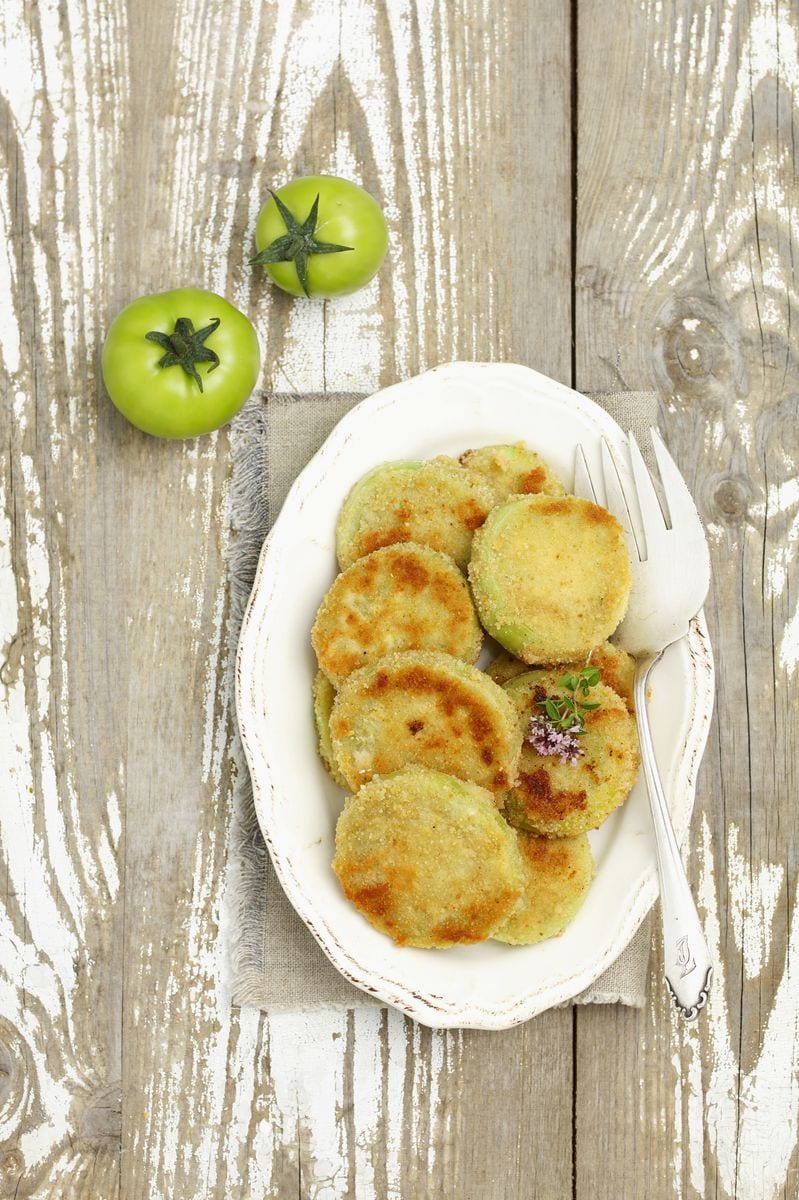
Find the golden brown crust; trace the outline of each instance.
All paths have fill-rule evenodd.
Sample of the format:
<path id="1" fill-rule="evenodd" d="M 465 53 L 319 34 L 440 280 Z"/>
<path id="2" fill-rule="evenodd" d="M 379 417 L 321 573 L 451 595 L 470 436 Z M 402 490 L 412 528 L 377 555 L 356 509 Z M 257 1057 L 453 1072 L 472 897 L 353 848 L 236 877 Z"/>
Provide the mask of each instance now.
<path id="1" fill-rule="evenodd" d="M 574 812 L 584 811 L 587 807 L 587 795 L 585 789 L 571 790 L 564 788 L 553 789 L 550 774 L 542 765 L 530 771 L 520 769 L 518 781 L 514 790 L 514 803 L 529 821 L 560 821 L 568 815 Z"/>
<path id="2" fill-rule="evenodd" d="M 514 494 L 537 494 L 562 495 L 564 491 L 563 485 L 548 465 L 532 450 L 523 443 L 488 446 L 466 451 L 459 458 L 460 463 L 472 471 L 479 472 L 491 487 L 498 505 Z"/>
<path id="3" fill-rule="evenodd" d="M 332 865 L 347 896 L 373 926 L 400 944 L 428 948 L 484 941 L 513 912 L 521 896 L 522 862 L 515 836 L 496 810 L 489 791 L 435 771 L 412 767 L 386 777 L 375 778 L 347 800 L 336 827 L 336 854 Z"/>
<path id="4" fill-rule="evenodd" d="M 635 659 L 611 642 L 604 642 L 584 658 L 576 662 L 543 664 L 548 669 L 557 670 L 563 675 L 577 672 L 589 665 L 599 669 L 601 681 L 622 698 L 629 711 L 634 713 L 634 701 L 633 692 L 635 668 Z M 530 666 L 515 657 L 505 650 L 501 650 L 485 669 L 487 675 L 501 686 L 530 670 Z"/>
<path id="5" fill-rule="evenodd" d="M 538 494 L 543 491 L 546 480 L 546 470 L 542 467 L 538 467 L 533 470 L 524 473 L 520 479 L 518 485 L 518 493 L 523 494 Z"/>
<path id="6" fill-rule="evenodd" d="M 345 894 L 371 924 L 403 946 L 444 947 L 496 938 L 526 945 L 559 933 L 578 910 L 592 878 L 593 860 L 583 831 L 598 826 L 629 792 L 639 763 L 634 725 L 623 703 L 632 704 L 632 660 L 609 643 L 601 644 L 624 614 L 631 568 L 619 525 L 607 510 L 565 494 L 560 482 L 536 454 L 520 444 L 467 451 L 458 463 L 451 459 L 385 464 L 366 475 L 349 494 L 337 525 L 337 550 L 343 570 L 321 604 L 311 638 L 322 668 L 313 692 L 321 753 L 332 775 L 353 791 L 337 824 L 334 868 Z M 536 702 L 556 690 L 559 677 L 585 665 L 588 657 L 602 677 L 592 695 L 601 706 L 586 715 L 585 753 L 573 766 L 520 745 L 531 716 L 542 712 Z M 471 665 L 480 650 L 481 631 L 467 584 L 459 571 L 471 558 L 470 576 L 485 627 L 508 648 L 484 675 Z M 569 665 L 532 673 L 521 659 L 536 663 L 566 660 Z M 493 680 L 508 681 L 507 695 Z"/>
<path id="7" fill-rule="evenodd" d="M 590 702 L 599 702 L 599 708 L 585 713 L 585 735 L 579 739 L 583 753 L 575 764 L 563 763 L 558 756 L 541 756 L 527 740 L 523 743 L 517 783 L 506 796 L 505 810 L 508 821 L 516 827 L 551 837 L 567 837 L 598 827 L 626 798 L 634 783 L 638 768 L 639 756 L 635 723 L 620 697 L 602 682 L 591 689 Z M 517 706 L 520 718 L 529 729 L 529 720 L 541 714 L 539 699 L 564 693 L 558 682 L 566 667 L 552 670 L 533 670 L 510 681 L 505 688 Z"/>
<path id="8" fill-rule="evenodd" d="M 518 836 L 524 875 L 524 890 L 521 902 L 514 912 L 502 923 L 493 936 L 498 940 L 516 945 L 528 945 L 561 934 L 582 906 L 594 875 L 594 862 L 587 836 L 582 834 L 570 838 L 550 839 L 519 831 Z"/>
<path id="9" fill-rule="evenodd" d="M 634 697 L 633 693 L 635 669 L 635 660 L 628 654 L 610 642 L 605 642 L 592 651 L 590 658 L 591 665 L 599 668 L 601 680 L 621 698 L 630 712 L 634 713 Z M 574 668 L 563 668 L 565 672 Z"/>
<path id="10" fill-rule="evenodd" d="M 414 763 L 472 780 L 496 793 L 504 792 L 515 777 L 522 735 L 514 708 L 502 689 L 480 671 L 445 654 L 421 651 L 394 654 L 352 674 L 341 686 L 331 718 L 331 736 L 337 763 L 351 787 L 356 788 L 376 774 L 384 774 Z"/>
<path id="11" fill-rule="evenodd" d="M 469 576 L 483 627 L 516 657 L 530 664 L 571 661 L 583 658 L 614 631 L 625 613 L 631 582 L 631 566 L 622 528 L 608 511 L 578 497 L 517 496 L 494 509 L 474 540 Z"/>
<path id="12" fill-rule="evenodd" d="M 451 559 L 426 547 L 409 543 L 387 546 L 359 560 L 337 577 L 321 604 L 310 636 L 321 668 L 337 685 L 356 669 L 393 651 L 417 649 L 438 650 L 472 663 L 477 659 L 482 641 L 482 632 L 465 578 Z"/>
<path id="13" fill-rule="evenodd" d="M 494 492 L 479 474 L 462 468 L 455 460 L 440 458 L 432 461 L 386 463 L 364 476 L 351 491 L 342 508 L 337 527 L 337 555 L 342 569 L 375 550 L 395 543 L 412 542 L 430 547 L 452 557 L 464 570 L 469 560 L 474 531 L 480 528 L 494 503 Z"/>

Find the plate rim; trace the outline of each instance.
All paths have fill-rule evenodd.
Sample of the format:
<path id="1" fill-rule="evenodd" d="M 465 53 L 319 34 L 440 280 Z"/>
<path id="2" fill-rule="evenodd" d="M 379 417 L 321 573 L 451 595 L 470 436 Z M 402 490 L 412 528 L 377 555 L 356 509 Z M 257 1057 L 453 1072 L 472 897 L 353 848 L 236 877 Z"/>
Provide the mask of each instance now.
<path id="1" fill-rule="evenodd" d="M 319 919 L 306 891 L 271 833 L 269 805 L 275 795 L 266 758 L 260 751 L 254 727 L 261 718 L 248 703 L 253 677 L 249 669 L 255 660 L 262 624 L 256 619 L 267 612 L 271 593 L 267 583 L 271 549 L 285 516 L 291 512 L 311 477 L 316 481 L 324 472 L 324 463 L 351 437 L 351 427 L 397 400 L 397 395 L 422 378 L 481 373 L 523 378 L 528 388 L 546 392 L 547 398 L 580 410 L 591 424 L 623 436 L 620 425 L 591 399 L 521 364 L 504 363 L 448 362 L 378 390 L 355 405 L 339 420 L 322 445 L 296 477 L 262 545 L 252 589 L 244 610 L 235 659 L 234 693 L 238 730 L 252 782 L 254 809 L 279 882 L 291 904 L 335 968 L 354 986 L 431 1027 L 498 1029 L 514 1027 L 551 1007 L 567 1003 L 588 987 L 623 952 L 654 903 L 658 892 L 655 863 L 641 877 L 631 896 L 625 919 L 616 927 L 614 939 L 583 970 L 559 975 L 529 995 L 489 1007 L 468 997 L 455 1006 L 428 991 L 417 991 L 371 968 L 364 967 Z M 714 664 L 706 626 L 701 612 L 691 623 L 686 640 L 695 687 L 687 733 L 677 760 L 672 793 L 682 796 L 678 840 L 686 834 L 694 805 L 697 774 L 709 731 L 714 695 Z M 280 571 L 274 571 L 271 592 L 278 586 Z"/>

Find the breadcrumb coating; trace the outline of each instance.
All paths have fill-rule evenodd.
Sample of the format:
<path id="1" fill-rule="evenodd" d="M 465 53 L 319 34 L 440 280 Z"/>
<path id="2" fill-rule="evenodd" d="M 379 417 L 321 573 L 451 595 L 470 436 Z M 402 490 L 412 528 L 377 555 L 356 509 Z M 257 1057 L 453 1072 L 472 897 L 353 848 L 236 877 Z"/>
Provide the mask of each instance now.
<path id="1" fill-rule="evenodd" d="M 475 785 L 433 770 L 412 767 L 385 777 L 377 777 L 348 799 L 336 826 L 336 851 L 332 866 L 347 897 L 373 926 L 401 945 L 440 948 L 483 941 L 493 933 L 518 905 L 522 894 L 522 860 L 515 835 L 496 810 L 491 793 Z"/>

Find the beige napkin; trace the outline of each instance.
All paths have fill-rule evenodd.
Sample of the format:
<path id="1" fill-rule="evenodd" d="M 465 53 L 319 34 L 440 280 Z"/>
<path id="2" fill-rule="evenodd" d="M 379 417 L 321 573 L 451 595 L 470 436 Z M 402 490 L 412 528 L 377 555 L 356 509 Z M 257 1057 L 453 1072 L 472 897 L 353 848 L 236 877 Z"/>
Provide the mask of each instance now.
<path id="1" fill-rule="evenodd" d="M 237 771 L 234 799 L 234 817 L 230 848 L 230 891 L 232 927 L 232 1003 L 253 1005 L 271 1012 L 379 1006 L 380 1002 L 351 985 L 333 967 L 286 898 L 276 878 L 255 817 L 250 780 L 240 743 L 233 748 Z M 318 449 L 342 415 L 362 397 L 350 394 L 316 395 L 254 397 L 233 425 L 233 480 L 231 492 L 232 547 L 228 563 L 232 602 L 231 638 L 235 647 L 243 611 L 252 585 L 261 544 L 296 475 Z M 621 1003 L 641 1008 L 645 999 L 651 937 L 648 917 L 625 951 L 574 1003 Z M 657 423 L 657 405 L 653 392 L 596 393 L 592 396 L 625 430 L 632 429 L 644 444 L 646 430 Z"/>

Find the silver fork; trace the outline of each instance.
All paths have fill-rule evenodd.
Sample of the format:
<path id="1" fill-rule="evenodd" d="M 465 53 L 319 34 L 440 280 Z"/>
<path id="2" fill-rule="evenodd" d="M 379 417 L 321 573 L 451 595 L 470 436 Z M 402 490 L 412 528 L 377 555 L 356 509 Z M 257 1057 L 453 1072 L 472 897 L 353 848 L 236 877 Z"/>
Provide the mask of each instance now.
<path id="1" fill-rule="evenodd" d="M 650 431 L 668 514 L 664 514 L 648 470 L 632 432 L 628 435 L 631 475 L 621 469 L 604 438 L 602 442 L 602 481 L 590 473 L 582 445 L 576 451 L 574 492 L 609 509 L 623 525 L 630 553 L 633 579 L 628 611 L 613 640 L 636 659 L 634 698 L 642 760 L 654 828 L 662 913 L 665 979 L 681 1016 L 693 1020 L 707 1001 L 713 967 L 700 921 L 686 878 L 657 767 L 647 713 L 646 686 L 650 670 L 668 646 L 688 633 L 689 622 L 701 609 L 709 588 L 710 564 L 707 543 L 697 511 L 684 480 L 656 430 Z"/>

